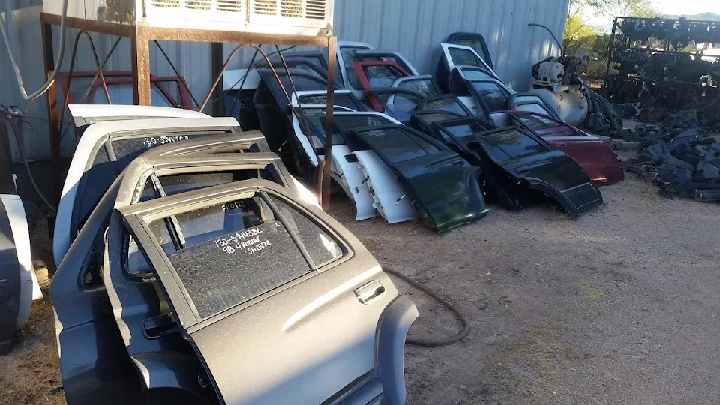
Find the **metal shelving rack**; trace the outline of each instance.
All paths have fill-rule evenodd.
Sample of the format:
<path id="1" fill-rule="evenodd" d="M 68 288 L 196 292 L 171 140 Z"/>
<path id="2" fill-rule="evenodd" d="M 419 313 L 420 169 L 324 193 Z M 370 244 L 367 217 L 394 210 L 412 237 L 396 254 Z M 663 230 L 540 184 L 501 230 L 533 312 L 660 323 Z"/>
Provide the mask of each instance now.
<path id="1" fill-rule="evenodd" d="M 133 94 L 134 105 L 150 105 L 151 86 L 150 77 L 150 42 L 156 40 L 204 42 L 213 43 L 211 58 L 214 76 L 218 75 L 223 64 L 222 44 L 228 43 L 239 44 L 276 44 L 327 48 L 328 60 L 328 75 L 326 125 L 327 132 L 325 150 L 332 151 L 332 118 L 333 112 L 337 38 L 330 32 L 323 36 L 311 36 L 276 34 L 266 34 L 236 31 L 223 31 L 200 29 L 180 29 L 121 24 L 67 17 L 65 27 L 128 38 L 131 44 L 130 56 L 132 64 Z M 58 125 L 57 85 L 53 84 L 47 92 L 47 100 L 50 146 L 55 169 L 55 176 L 54 180 L 56 193 L 62 186 L 60 177 L 60 133 Z M 42 12 L 41 19 L 42 40 L 45 74 L 47 80 L 55 69 L 52 26 L 60 26 L 61 16 Z M 330 162 L 319 165 L 316 177 L 316 189 L 324 210 L 329 210 L 330 176 Z"/>
<path id="2" fill-rule="evenodd" d="M 695 56 L 703 56 L 697 52 L 688 52 L 683 50 L 687 45 L 703 43 L 700 30 L 693 31 L 694 26 L 705 28 L 708 35 L 718 35 L 718 42 L 720 42 L 720 22 L 680 19 L 671 19 L 628 17 L 615 17 L 608 47 L 608 59 L 606 68 L 605 83 L 606 89 L 611 92 L 621 86 L 629 84 L 638 87 L 657 84 L 655 80 L 643 77 L 636 72 L 621 71 L 617 73 L 612 72 L 613 64 L 619 62 L 617 56 L 622 52 L 634 53 L 644 55 L 647 60 L 652 54 L 666 54 L 678 57 Z M 629 32 L 623 32 L 623 26 L 627 24 L 633 24 L 648 27 L 642 36 Z M 660 83 L 664 86 L 681 86 L 697 88 L 700 84 L 678 82 Z M 661 44 L 661 49 L 649 46 L 652 38 Z M 623 102 L 628 100 L 619 100 Z"/>

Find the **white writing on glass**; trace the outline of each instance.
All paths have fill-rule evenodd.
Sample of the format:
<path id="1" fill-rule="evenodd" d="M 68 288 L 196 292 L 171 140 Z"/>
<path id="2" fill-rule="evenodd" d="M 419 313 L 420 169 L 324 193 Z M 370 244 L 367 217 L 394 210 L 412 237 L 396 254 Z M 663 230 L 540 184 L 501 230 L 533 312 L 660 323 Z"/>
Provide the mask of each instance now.
<path id="1" fill-rule="evenodd" d="M 148 137 L 144 139 L 144 143 L 147 148 L 150 148 L 155 146 L 168 144 L 185 140 L 187 140 L 190 138 L 186 135 L 175 135 L 171 136 Z"/>
<path id="2" fill-rule="evenodd" d="M 262 241 L 260 235 L 264 233 L 259 229 L 253 228 L 241 232 L 237 232 L 231 235 L 215 240 L 216 246 L 228 254 L 232 254 L 239 250 L 244 250 L 246 253 L 251 254 L 256 253 L 272 245 L 269 240 Z"/>

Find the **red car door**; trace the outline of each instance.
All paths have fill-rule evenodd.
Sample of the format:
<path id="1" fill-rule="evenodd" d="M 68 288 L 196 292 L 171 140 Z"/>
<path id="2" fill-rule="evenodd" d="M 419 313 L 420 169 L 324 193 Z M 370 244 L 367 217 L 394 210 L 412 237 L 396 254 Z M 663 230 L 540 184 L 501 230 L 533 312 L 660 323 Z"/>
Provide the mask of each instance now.
<path id="1" fill-rule="evenodd" d="M 606 143 L 596 136 L 590 135 L 578 129 L 550 117 L 538 113 L 513 111 L 509 113 L 516 127 L 531 132 L 545 140 L 553 149 L 563 151 L 580 165 L 583 170 L 595 184 L 602 185 L 614 184 L 624 179 L 624 172 L 615 154 Z"/>

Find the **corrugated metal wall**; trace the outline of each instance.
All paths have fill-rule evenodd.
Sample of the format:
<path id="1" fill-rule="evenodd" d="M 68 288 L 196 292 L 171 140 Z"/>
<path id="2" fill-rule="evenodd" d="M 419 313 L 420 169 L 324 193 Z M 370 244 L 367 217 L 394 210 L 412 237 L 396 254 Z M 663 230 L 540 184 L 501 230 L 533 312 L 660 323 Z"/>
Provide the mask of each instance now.
<path id="1" fill-rule="evenodd" d="M 526 26 L 530 21 L 547 25 L 558 37 L 562 37 L 569 0 L 336 0 L 335 15 L 335 34 L 341 39 L 368 42 L 379 48 L 397 50 L 413 62 L 420 73 L 433 73 L 440 42 L 453 32 L 462 31 L 477 32 L 485 36 L 498 75 L 516 89 L 527 89 L 530 83 L 530 67 L 540 59 L 560 53 L 550 36 L 543 30 Z M 36 90 L 43 82 L 42 60 L 39 15 L 41 11 L 41 0 L 6 0 L 6 9 L 0 8 L 0 14 L 9 9 L 13 16 L 10 28 L 15 54 L 18 59 L 28 91 Z M 29 121 L 35 129 L 25 125 L 23 133 L 23 142 L 32 159 L 49 158 L 45 98 L 25 103 L 17 90 L 12 68 L 3 47 L 0 47 L 0 103 L 7 105 L 18 105 L 28 110 Z M 188 83 L 193 94 L 200 100 L 207 94 L 210 84 L 210 48 L 209 44 L 162 42 L 162 46 Z M 107 65 L 106 70 L 129 70 L 129 41 L 123 38 Z M 95 66 L 86 39 L 81 39 L 75 70 L 94 70 Z M 151 45 L 151 72 L 156 75 L 172 75 L 172 71 L 159 51 Z M 115 41 L 114 37 L 93 35 L 101 60 L 108 53 Z M 69 57 L 76 32 L 69 29 L 66 41 L 68 52 L 60 70 L 68 70 L 70 61 Z M 234 68 L 245 67 L 253 53 L 247 50 L 231 63 Z M 63 142 L 63 154 L 71 154 L 73 147 L 72 131 L 68 131 Z M 57 50 L 59 30 L 55 29 L 55 45 Z M 225 50 L 226 56 L 235 47 L 227 45 Z M 16 160 L 19 156 L 13 145 L 13 155 Z"/>

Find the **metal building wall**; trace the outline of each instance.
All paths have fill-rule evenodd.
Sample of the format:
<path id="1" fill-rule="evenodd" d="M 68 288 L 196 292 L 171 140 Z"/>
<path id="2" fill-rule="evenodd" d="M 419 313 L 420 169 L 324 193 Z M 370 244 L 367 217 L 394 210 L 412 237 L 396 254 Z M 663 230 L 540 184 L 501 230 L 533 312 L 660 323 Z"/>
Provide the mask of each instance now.
<path id="1" fill-rule="evenodd" d="M 526 26 L 531 22 L 547 25 L 557 37 L 562 38 L 569 0 L 336 0 L 335 13 L 335 34 L 341 39 L 367 42 L 379 48 L 397 50 L 411 60 L 421 73 L 434 73 L 439 44 L 451 33 L 459 31 L 478 32 L 485 37 L 498 75 L 516 89 L 525 90 L 530 84 L 530 69 L 533 64 L 550 55 L 557 55 L 559 51 L 548 33 L 540 29 Z M 36 90 L 43 82 L 41 43 L 39 20 L 43 0 L 5 0 L 5 6 L 13 15 L 13 24 L 9 26 L 15 53 L 18 59 L 28 91 Z M 13 71 L 3 47 L 0 47 L 0 103 L 7 105 L 18 105 L 28 110 L 29 121 L 34 129 L 25 124 L 22 138 L 30 159 L 46 159 L 50 156 L 47 132 L 45 97 L 32 102 L 25 102 L 17 90 Z M 209 44 L 193 43 L 161 42 L 162 46 L 188 83 L 197 100 L 202 101 L 210 88 L 210 48 Z M 129 42 L 124 38 L 109 60 L 105 70 L 129 70 Z M 95 66 L 87 40 L 83 38 L 80 43 L 75 70 L 94 70 Z M 172 71 L 159 51 L 151 44 L 151 73 L 157 75 L 173 75 Z M 115 37 L 92 35 L 101 60 L 106 56 L 115 41 Z M 67 53 L 60 70 L 69 70 L 70 56 L 76 31 L 68 30 L 66 41 Z M 230 65 L 234 68 L 246 67 L 253 52 L 242 52 Z M 65 155 L 71 155 L 74 143 L 72 131 L 68 131 L 61 146 Z M 60 35 L 57 27 L 54 31 L 56 52 Z M 225 55 L 229 54 L 234 47 L 226 44 Z M 16 160 L 20 157 L 13 144 L 13 155 Z M 0 13 L 4 14 L 6 9 L 0 7 Z"/>

